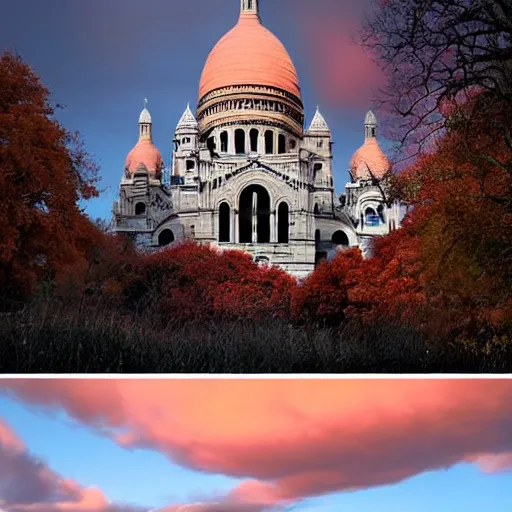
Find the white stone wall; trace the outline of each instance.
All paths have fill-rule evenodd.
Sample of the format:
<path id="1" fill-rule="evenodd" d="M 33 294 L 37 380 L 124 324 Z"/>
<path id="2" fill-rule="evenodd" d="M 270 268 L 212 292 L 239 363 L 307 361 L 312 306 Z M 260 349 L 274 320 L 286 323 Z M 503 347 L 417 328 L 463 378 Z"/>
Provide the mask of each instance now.
<path id="1" fill-rule="evenodd" d="M 368 226 L 360 219 L 368 207 L 376 210 L 383 202 L 382 193 L 377 187 L 362 183 L 347 184 L 347 205 L 340 211 L 335 209 L 330 132 L 307 132 L 301 141 L 280 128 L 253 124 L 240 125 L 214 128 L 208 135 L 216 140 L 214 152 L 209 150 L 193 128 L 178 129 L 175 135 L 172 168 L 173 181 L 170 190 L 166 190 L 159 182 L 142 175 L 122 180 L 120 197 L 115 207 L 116 227 L 118 231 L 135 234 L 139 247 L 159 248 L 162 233 L 171 231 L 174 243 L 190 240 L 214 245 L 222 249 L 236 249 L 248 252 L 260 263 L 279 266 L 299 278 L 305 277 L 312 271 L 319 256 L 333 257 L 337 251 L 359 246 L 368 255 L 373 237 L 383 235 L 400 226 L 400 206 L 395 204 L 383 209 L 384 221 L 377 226 Z M 240 197 L 244 190 L 251 185 L 259 185 L 266 190 L 270 198 L 270 243 L 240 243 L 239 219 Z M 283 201 L 289 206 L 289 243 L 278 243 L 278 208 Z M 222 203 L 228 203 L 230 214 L 229 242 L 221 242 L 219 238 L 219 208 Z M 236 154 L 235 131 L 244 130 L 245 154 Z M 265 150 L 265 132 L 271 130 L 273 135 L 273 154 L 267 154 Z M 258 151 L 251 151 L 250 130 L 258 130 Z M 148 207 L 143 215 L 135 215 L 135 204 L 142 199 Z M 285 152 L 279 154 L 278 135 L 285 135 Z M 221 147 L 221 132 L 228 132 L 228 147 Z"/>

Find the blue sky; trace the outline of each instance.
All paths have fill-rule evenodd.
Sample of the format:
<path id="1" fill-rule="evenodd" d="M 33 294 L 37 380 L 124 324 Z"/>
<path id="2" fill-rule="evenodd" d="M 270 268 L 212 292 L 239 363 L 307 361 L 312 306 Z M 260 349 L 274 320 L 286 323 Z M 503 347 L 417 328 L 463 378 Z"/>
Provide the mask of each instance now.
<path id="1" fill-rule="evenodd" d="M 174 464 L 162 454 L 147 450 L 127 450 L 85 427 L 71 418 L 63 410 L 49 410 L 38 407 L 30 407 L 6 397 L 0 397 L 0 420 L 7 420 L 10 426 L 29 448 L 32 453 L 41 459 L 59 474 L 75 480 L 85 486 L 97 486 L 113 501 L 127 502 L 141 504 L 152 508 L 162 507 L 170 503 L 194 501 L 204 495 L 225 493 L 235 486 L 240 480 L 219 475 L 209 475 L 186 469 Z"/>
<path id="2" fill-rule="evenodd" d="M 170 159 L 174 129 L 188 101 L 195 108 L 199 80 L 204 63 L 213 46 L 237 21 L 240 0 L 190 0 L 183 2 L 164 0 L 75 0 L 17 0 L 3 4 L 0 20 L 0 48 L 19 53 L 35 70 L 53 93 L 53 101 L 66 106 L 57 116 L 67 128 L 81 133 L 89 152 L 93 154 L 101 167 L 101 196 L 88 205 L 87 210 L 92 217 L 110 217 L 112 201 L 116 198 L 126 155 L 136 142 L 138 117 L 147 96 L 154 123 L 154 139 L 166 162 Z M 305 0 L 263 1 L 261 8 L 264 24 L 280 38 L 287 48 L 298 70 L 308 123 L 318 104 L 332 130 L 335 143 L 335 185 L 340 194 L 348 177 L 346 170 L 351 156 L 362 143 L 364 115 L 371 106 L 372 95 L 363 92 L 374 73 L 347 44 L 365 0 L 354 5 L 350 0 L 319 0 L 313 4 Z"/>
<path id="3" fill-rule="evenodd" d="M 210 500 L 214 497 L 227 495 L 252 475 L 230 477 L 218 472 L 183 464 L 179 465 L 161 449 L 126 449 L 114 441 L 108 432 L 81 419 L 73 409 L 88 393 L 85 386 L 70 392 L 69 401 L 57 406 L 62 397 L 61 392 L 67 385 L 62 381 L 48 385 L 52 400 L 42 399 L 46 386 L 35 381 L 25 385 L 25 397 L 0 391 L 0 426 L 3 422 L 25 444 L 27 452 L 63 478 L 76 480 L 83 488 L 98 487 L 111 502 L 141 505 L 145 511 L 175 504 Z M 419 512 L 463 510 L 467 512 L 480 512 L 485 509 L 499 512 L 512 510 L 512 474 L 509 470 L 486 473 L 477 465 L 462 461 L 444 468 L 422 471 L 391 485 L 374 485 L 355 491 L 334 492 L 304 499 L 288 509 L 315 512 L 339 510 L 345 512 L 368 512 L 376 510 L 383 512 Z M 167 418 L 162 416 L 162 422 L 190 421 L 175 394 L 166 391 L 161 393 L 162 407 L 172 412 Z M 366 446 L 360 446 L 354 453 L 355 459 L 337 461 L 349 472 L 358 472 L 359 449 L 363 455 Z M 496 418 L 501 429 L 506 428 L 504 421 L 512 415 L 509 405 L 507 410 L 496 411 Z M 492 437 L 492 415 L 481 421 L 489 431 L 480 437 Z M 268 453 L 268 462 L 279 465 L 281 455 L 277 451 Z M 4 473 L 0 471 L 0 504 L 2 499 Z M 0 388 L 16 388 L 14 384 L 3 381 Z M 0 466 L 2 463 L 2 434 L 0 430 Z M 173 385 L 187 388 L 187 381 L 177 382 Z M 385 465 L 385 461 L 375 459 L 373 466 Z M 423 420 L 419 415 L 415 420 L 419 430 Z M 511 437 L 509 429 L 505 441 L 510 448 Z M 190 401 L 199 407 L 199 402 L 191 395 Z M 417 463 L 411 453 L 411 467 Z M 211 383 L 204 381 L 205 391 Z M 235 387 L 240 384 L 232 380 L 231 385 Z M 321 386 L 336 386 L 330 382 Z M 466 412 L 474 406 L 464 406 Z M 418 443 L 424 437 L 418 434 Z M 269 425 L 274 419 L 268 417 Z M 189 422 L 190 429 L 196 428 Z M 96 400 L 91 396 L 91 404 Z M 172 426 L 168 433 L 172 436 Z"/>

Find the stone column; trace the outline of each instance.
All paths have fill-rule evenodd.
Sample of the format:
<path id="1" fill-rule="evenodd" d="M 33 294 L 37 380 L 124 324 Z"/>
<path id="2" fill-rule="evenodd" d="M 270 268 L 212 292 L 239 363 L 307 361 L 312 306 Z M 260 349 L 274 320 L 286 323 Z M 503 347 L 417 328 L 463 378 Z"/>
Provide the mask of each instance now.
<path id="1" fill-rule="evenodd" d="M 230 235 L 229 239 L 230 243 L 234 243 L 235 241 L 235 216 L 236 218 L 235 209 L 230 209 L 230 216 L 229 223 Z"/>
<path id="2" fill-rule="evenodd" d="M 231 128 L 227 128 L 228 136 L 228 153 L 232 155 L 236 154 L 235 153 L 235 129 Z"/>
<path id="3" fill-rule="evenodd" d="M 252 228 L 251 243 L 259 243 L 257 230 L 258 226 L 258 196 L 256 192 L 253 192 L 252 199 Z"/>
<path id="4" fill-rule="evenodd" d="M 239 212 L 235 208 L 234 213 L 234 217 L 233 221 L 234 225 L 234 232 L 232 240 L 232 243 L 239 243 Z"/>
<path id="5" fill-rule="evenodd" d="M 263 130 L 259 130 L 258 145 L 258 154 L 261 155 L 265 155 L 265 139 L 264 135 L 265 131 L 263 128 Z"/>
<path id="6" fill-rule="evenodd" d="M 276 225 L 277 219 L 276 210 L 274 209 L 275 210 L 271 210 L 270 217 L 270 242 L 273 243 L 277 243 L 277 230 Z"/>

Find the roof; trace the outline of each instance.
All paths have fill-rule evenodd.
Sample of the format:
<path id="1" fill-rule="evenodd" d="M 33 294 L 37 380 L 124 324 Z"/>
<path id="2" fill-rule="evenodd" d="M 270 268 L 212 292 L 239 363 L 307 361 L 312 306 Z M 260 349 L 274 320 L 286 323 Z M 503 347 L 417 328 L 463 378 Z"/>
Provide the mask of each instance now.
<path id="1" fill-rule="evenodd" d="M 262 25 L 258 14 L 242 13 L 236 26 L 220 39 L 207 58 L 201 77 L 199 89 L 199 99 L 214 90 L 224 87 L 239 85 L 271 86 L 286 91 L 299 98 L 301 97 L 298 75 L 289 54 L 278 38 Z"/>
<path id="2" fill-rule="evenodd" d="M 197 130 L 198 124 L 196 119 L 190 108 L 188 103 L 187 106 L 178 123 L 176 129 L 177 130 L 187 129 L 192 130 Z"/>
<path id="3" fill-rule="evenodd" d="M 318 106 L 315 114 L 312 120 L 308 130 L 311 131 L 321 131 L 330 132 L 329 126 L 327 124 L 324 118 L 320 112 Z"/>
<path id="4" fill-rule="evenodd" d="M 151 124 L 152 122 L 152 118 L 150 112 L 146 109 L 148 108 L 144 108 L 141 113 L 139 119 L 139 124 Z"/>

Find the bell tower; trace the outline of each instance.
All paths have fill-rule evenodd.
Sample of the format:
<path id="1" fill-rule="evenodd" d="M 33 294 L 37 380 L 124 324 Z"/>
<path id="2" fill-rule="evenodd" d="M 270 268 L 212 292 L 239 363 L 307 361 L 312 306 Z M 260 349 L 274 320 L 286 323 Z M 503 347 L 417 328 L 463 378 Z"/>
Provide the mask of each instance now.
<path id="1" fill-rule="evenodd" d="M 259 0 L 240 0 L 241 2 L 241 15 L 247 15 L 245 14 L 255 15 L 259 17 Z"/>
<path id="2" fill-rule="evenodd" d="M 140 115 L 139 120 L 139 141 L 146 140 L 152 141 L 152 119 L 147 107 L 148 100 L 146 98 L 144 101 L 144 108 Z"/>
<path id="3" fill-rule="evenodd" d="M 370 110 L 366 115 L 365 120 L 365 140 L 372 139 L 377 139 L 377 134 L 378 122 L 376 117 L 374 113 Z"/>

